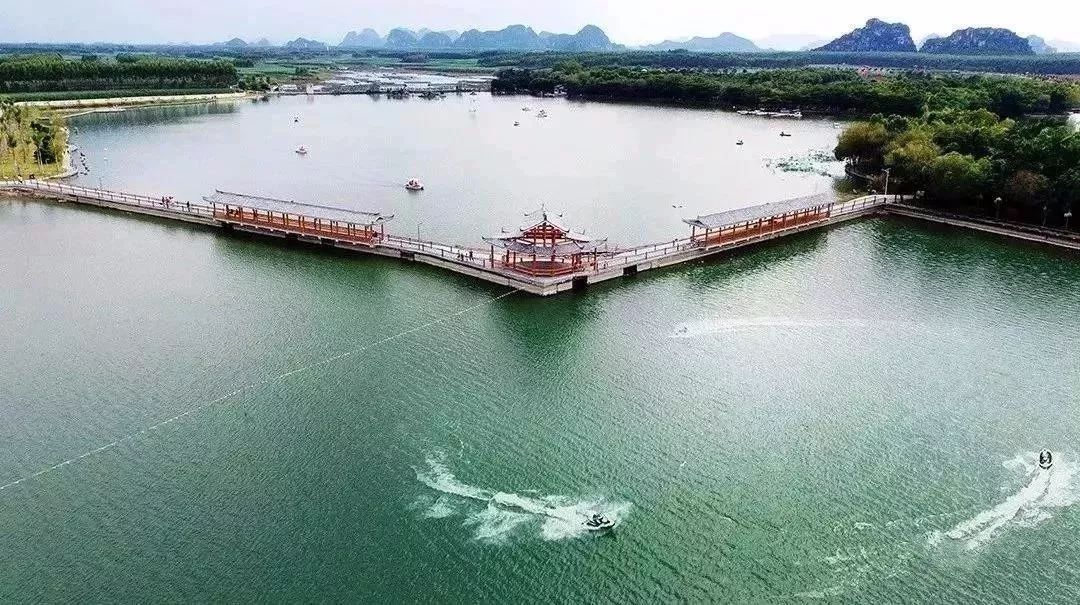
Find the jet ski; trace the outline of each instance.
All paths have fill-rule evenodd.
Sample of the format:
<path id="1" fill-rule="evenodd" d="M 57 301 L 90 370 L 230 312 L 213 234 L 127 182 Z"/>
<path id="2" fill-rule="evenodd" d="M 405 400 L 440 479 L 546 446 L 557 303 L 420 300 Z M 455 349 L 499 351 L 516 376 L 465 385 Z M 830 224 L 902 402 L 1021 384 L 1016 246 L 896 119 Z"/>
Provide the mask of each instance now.
<path id="1" fill-rule="evenodd" d="M 599 512 L 593 512 L 584 522 L 585 528 L 589 531 L 601 531 L 613 528 L 616 524 L 614 520 L 609 519 Z"/>
<path id="2" fill-rule="evenodd" d="M 1053 457 L 1051 451 L 1045 449 L 1040 452 L 1039 457 L 1038 463 L 1040 468 L 1044 469 L 1050 469 L 1053 464 Z"/>

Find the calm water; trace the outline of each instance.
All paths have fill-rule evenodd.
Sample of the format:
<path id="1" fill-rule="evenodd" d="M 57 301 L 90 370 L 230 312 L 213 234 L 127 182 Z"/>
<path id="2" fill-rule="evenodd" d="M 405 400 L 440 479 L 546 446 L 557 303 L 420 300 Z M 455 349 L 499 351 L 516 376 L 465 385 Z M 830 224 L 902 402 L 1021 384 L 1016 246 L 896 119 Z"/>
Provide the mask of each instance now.
<path id="1" fill-rule="evenodd" d="M 623 244 L 646 243 L 686 234 L 681 218 L 831 190 L 833 179 L 816 174 L 786 173 L 773 167 L 776 161 L 834 147 L 838 123 L 818 120 L 766 120 L 726 112 L 569 102 L 564 99 L 452 95 L 441 101 L 399 100 L 362 96 L 280 98 L 269 102 L 142 110 L 78 117 L 75 140 L 87 154 L 91 172 L 80 183 L 198 200 L 215 188 L 396 214 L 392 229 L 404 235 L 415 234 L 419 222 L 422 236 L 462 243 L 478 243 L 480 238 L 523 223 L 523 214 L 544 204 L 574 226 Z M 418 195 L 403 189 L 405 180 L 419 177 L 428 188 Z M 300 144 L 310 148 L 307 157 L 293 153 Z M 540 108 L 548 112 L 548 119 L 535 117 Z M 781 129 L 794 136 L 781 139 Z"/>
<path id="2" fill-rule="evenodd" d="M 420 266 L 293 248 L 85 209 L 32 202 L 0 202 L 0 354 L 0 480 L 11 481 L 123 438 L 117 445 L 0 492 L 0 600 L 241 601 L 254 600 L 587 601 L 632 600 L 1071 601 L 1080 595 L 1076 457 L 1080 412 L 1076 332 L 1066 323 L 1080 311 L 1077 258 L 893 222 L 869 220 L 734 256 L 546 300 L 514 295 Z M 601 509 L 622 522 L 609 536 L 581 535 L 577 513 Z M 1033 455 L 1044 446 L 1059 452 L 1052 472 L 1033 471 Z M 452 320 L 377 344 L 385 338 L 477 304 Z M 139 431 L 190 410 L 197 411 L 148 432 Z M 313 367 L 317 363 L 368 346 L 375 348 Z M 208 403 L 265 378 L 229 400 Z"/>
<path id="3" fill-rule="evenodd" d="M 422 266 L 294 247 L 84 208 L 0 199 L 0 486 L 76 460 L 0 491 L 0 601 L 309 601 L 594 602 L 605 601 L 1074 602 L 1080 597 L 1079 507 L 1080 370 L 1072 319 L 1080 313 L 1078 257 L 897 221 L 865 220 L 709 262 L 661 271 L 551 299 L 525 297 Z M 170 154 L 164 135 L 194 131 L 227 139 L 228 124 L 276 107 L 269 105 L 119 128 L 147 149 L 158 139 L 159 162 L 179 187 L 203 187 L 188 151 Z M 610 535 L 583 535 L 579 515 L 600 509 L 621 523 Z M 1034 456 L 1044 446 L 1058 453 L 1051 472 L 1035 471 Z M 105 141 L 111 130 L 83 127 L 81 137 Z M 153 179 L 125 164 L 126 179 Z M 203 159 L 212 173 L 222 160 Z"/>

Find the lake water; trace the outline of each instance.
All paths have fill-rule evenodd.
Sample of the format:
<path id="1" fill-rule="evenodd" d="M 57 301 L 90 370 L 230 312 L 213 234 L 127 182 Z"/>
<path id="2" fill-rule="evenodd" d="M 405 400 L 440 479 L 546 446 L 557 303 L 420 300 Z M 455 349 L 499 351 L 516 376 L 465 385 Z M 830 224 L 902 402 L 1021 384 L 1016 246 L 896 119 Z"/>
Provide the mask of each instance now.
<path id="1" fill-rule="evenodd" d="M 831 191 L 833 179 L 820 174 L 785 172 L 775 167 L 776 161 L 833 149 L 839 123 L 822 120 L 767 120 L 725 112 L 574 102 L 526 97 L 450 95 L 439 101 L 358 96 L 283 97 L 267 102 L 151 109 L 77 117 L 75 140 L 88 155 L 89 175 L 81 178 L 83 184 L 197 200 L 219 189 L 396 214 L 391 230 L 413 236 L 419 222 L 422 236 L 468 245 L 525 221 L 523 214 L 544 205 L 574 227 L 621 244 L 642 244 L 688 234 L 681 218 L 798 196 Z M 423 193 L 409 193 L 402 185 L 413 176 L 426 183 Z M 307 157 L 293 153 L 300 144 L 310 148 Z M 542 108 L 550 117 L 535 117 Z"/>
<path id="2" fill-rule="evenodd" d="M 1080 383 L 1074 318 L 1080 313 L 1080 267 L 1076 257 L 896 220 L 868 219 L 707 262 L 658 271 L 550 299 L 533 298 L 422 266 L 303 248 L 69 205 L 0 199 L 0 545 L 0 601 L 303 601 L 596 602 L 611 601 L 1074 602 L 1078 593 Z M 225 137 L 228 123 L 271 106 L 117 128 L 153 154 L 177 189 L 204 187 L 198 159 L 164 135 Z M 581 532 L 581 514 L 602 509 L 620 525 L 605 536 Z M 1050 472 L 1035 469 L 1035 454 L 1045 446 L 1058 454 Z M 152 183 L 134 164 L 112 178 Z M 103 127 L 79 135 L 100 142 L 115 136 Z M 207 152 L 208 175 L 228 156 Z"/>

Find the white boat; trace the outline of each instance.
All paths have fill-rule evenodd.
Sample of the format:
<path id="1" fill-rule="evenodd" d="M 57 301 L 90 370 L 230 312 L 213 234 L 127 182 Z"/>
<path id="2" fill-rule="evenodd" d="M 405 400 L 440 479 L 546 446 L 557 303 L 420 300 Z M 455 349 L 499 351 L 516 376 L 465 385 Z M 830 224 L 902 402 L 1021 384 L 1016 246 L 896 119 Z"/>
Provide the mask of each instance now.
<path id="1" fill-rule="evenodd" d="M 1053 464 L 1053 458 L 1052 453 L 1048 450 L 1045 449 L 1040 452 L 1039 457 L 1039 467 L 1045 470 L 1051 468 Z"/>
<path id="2" fill-rule="evenodd" d="M 417 178 L 411 178 L 405 185 L 405 189 L 412 191 L 420 191 L 424 190 L 424 186 Z"/>
<path id="3" fill-rule="evenodd" d="M 522 111 L 525 112 L 531 111 L 531 108 L 530 108 L 526 106 L 521 108 Z"/>
<path id="4" fill-rule="evenodd" d="M 306 155 L 308 154 L 308 150 L 305 145 L 300 145 L 299 147 L 295 149 L 295 153 L 301 155 Z"/>
<path id="5" fill-rule="evenodd" d="M 616 522 L 608 518 L 598 511 L 587 517 L 583 524 L 588 531 L 601 531 L 613 528 L 616 524 Z"/>

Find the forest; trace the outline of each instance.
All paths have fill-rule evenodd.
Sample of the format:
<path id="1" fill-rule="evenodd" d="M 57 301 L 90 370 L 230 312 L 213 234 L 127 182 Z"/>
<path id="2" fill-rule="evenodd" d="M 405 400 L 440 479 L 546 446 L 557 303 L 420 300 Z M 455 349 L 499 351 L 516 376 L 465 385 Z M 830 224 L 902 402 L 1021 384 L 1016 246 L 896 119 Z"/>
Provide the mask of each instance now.
<path id="1" fill-rule="evenodd" d="M 114 58 L 103 58 L 96 55 L 86 55 L 76 59 L 66 59 L 59 54 L 17 55 L 0 56 L 0 94 L 59 91 L 162 89 L 196 89 L 227 88 L 237 84 L 238 78 L 235 64 L 220 60 L 207 61 L 120 53 Z"/>
<path id="2" fill-rule="evenodd" d="M 888 74 L 866 73 L 850 70 L 809 68 L 711 73 L 622 68 L 587 68 L 574 61 L 564 61 L 549 69 L 534 70 L 513 68 L 499 71 L 493 85 L 493 92 L 545 94 L 561 89 L 569 96 L 598 99 L 655 101 L 694 105 L 797 108 L 825 113 L 868 115 L 877 114 L 915 116 L 925 112 L 946 109 L 987 109 L 999 115 L 1012 117 L 1030 114 L 1059 114 L 1080 104 L 1080 85 L 1048 79 L 1005 76 L 906 73 Z"/>
<path id="3" fill-rule="evenodd" d="M 1000 117 L 989 110 L 946 109 L 911 118 L 874 116 L 870 120 L 853 123 L 840 135 L 835 151 L 836 158 L 847 161 L 856 172 L 871 177 L 880 192 L 885 169 L 889 171 L 889 193 L 917 194 L 923 204 L 933 207 L 1049 226 L 1072 226 L 1067 215 L 1080 207 L 1080 134 L 1075 126 L 1062 119 L 1044 118 L 1013 119 Z"/>

